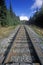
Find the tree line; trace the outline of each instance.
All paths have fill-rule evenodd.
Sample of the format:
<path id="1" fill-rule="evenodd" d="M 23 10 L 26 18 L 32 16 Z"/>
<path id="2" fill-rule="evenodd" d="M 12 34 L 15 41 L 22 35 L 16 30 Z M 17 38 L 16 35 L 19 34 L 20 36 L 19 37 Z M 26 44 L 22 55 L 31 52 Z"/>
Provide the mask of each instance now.
<path id="1" fill-rule="evenodd" d="M 12 6 L 10 2 L 10 7 L 9 11 L 6 7 L 5 0 L 0 0 L 0 26 L 8 26 L 17 25 L 19 22 L 20 21 L 18 15 L 17 17 L 15 13 L 13 13 L 12 8 Z"/>
<path id="2" fill-rule="evenodd" d="M 35 26 L 43 27 L 43 4 L 42 6 L 39 11 L 38 9 L 31 18 L 30 16 L 29 22 L 28 23 L 32 25 L 37 25 Z"/>

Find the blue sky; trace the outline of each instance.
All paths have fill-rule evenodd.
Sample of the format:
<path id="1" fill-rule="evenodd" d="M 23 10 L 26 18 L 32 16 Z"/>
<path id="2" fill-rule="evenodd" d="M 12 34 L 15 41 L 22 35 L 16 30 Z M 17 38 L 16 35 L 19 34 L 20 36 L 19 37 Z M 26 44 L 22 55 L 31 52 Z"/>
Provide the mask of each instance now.
<path id="1" fill-rule="evenodd" d="M 6 0 L 6 5 L 9 10 L 10 1 L 11 1 L 13 12 L 15 12 L 16 15 L 20 17 L 21 16 L 27 16 L 28 18 L 34 14 L 34 12 L 36 12 L 37 7 L 39 9 L 40 8 L 42 4 L 42 0 Z"/>

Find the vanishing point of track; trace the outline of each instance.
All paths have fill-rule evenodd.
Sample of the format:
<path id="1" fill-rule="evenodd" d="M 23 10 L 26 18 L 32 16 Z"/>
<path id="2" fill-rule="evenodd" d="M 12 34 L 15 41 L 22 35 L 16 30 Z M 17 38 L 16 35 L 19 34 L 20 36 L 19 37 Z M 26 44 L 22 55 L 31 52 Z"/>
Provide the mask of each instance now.
<path id="1" fill-rule="evenodd" d="M 16 35 L 15 34 L 15 39 L 13 38 L 12 42 L 11 42 L 6 51 L 5 56 L 4 54 L 5 57 L 2 62 L 2 65 L 41 65 L 40 61 L 35 50 L 30 38 L 26 29 L 25 26 L 22 25 L 19 29 Z"/>

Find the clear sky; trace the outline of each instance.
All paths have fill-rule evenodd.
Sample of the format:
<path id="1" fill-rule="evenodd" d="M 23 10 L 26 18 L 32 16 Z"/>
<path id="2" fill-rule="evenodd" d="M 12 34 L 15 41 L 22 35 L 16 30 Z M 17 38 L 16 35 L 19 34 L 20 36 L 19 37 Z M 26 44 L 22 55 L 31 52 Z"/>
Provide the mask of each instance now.
<path id="1" fill-rule="evenodd" d="M 35 13 L 37 8 L 39 9 L 42 5 L 42 0 L 6 0 L 6 5 L 9 10 L 10 1 L 11 1 L 13 12 L 15 12 L 16 15 L 20 17 L 21 16 L 25 16 L 29 18 L 29 17 L 33 15 L 34 11 Z"/>

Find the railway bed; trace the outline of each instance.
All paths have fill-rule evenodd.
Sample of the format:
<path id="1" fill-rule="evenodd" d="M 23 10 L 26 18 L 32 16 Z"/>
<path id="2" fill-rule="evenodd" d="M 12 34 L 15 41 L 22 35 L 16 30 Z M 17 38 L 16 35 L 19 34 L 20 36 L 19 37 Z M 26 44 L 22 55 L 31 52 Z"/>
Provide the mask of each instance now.
<path id="1" fill-rule="evenodd" d="M 41 65 L 41 63 L 40 60 L 34 48 L 34 46 L 33 46 L 32 42 L 29 36 L 27 30 L 26 30 L 25 26 L 22 25 L 19 30 L 16 36 L 15 36 L 15 40 L 13 39 L 13 42 L 12 43 L 10 43 L 11 48 L 8 47 L 9 48 L 8 50 L 5 51 L 8 52 L 6 55 L 6 56 L 4 56 L 5 58 L 3 59 L 2 63 L 1 63 L 2 65 Z M 9 50 L 9 49 L 11 49 Z M 9 51 L 9 52 L 8 51 Z"/>

